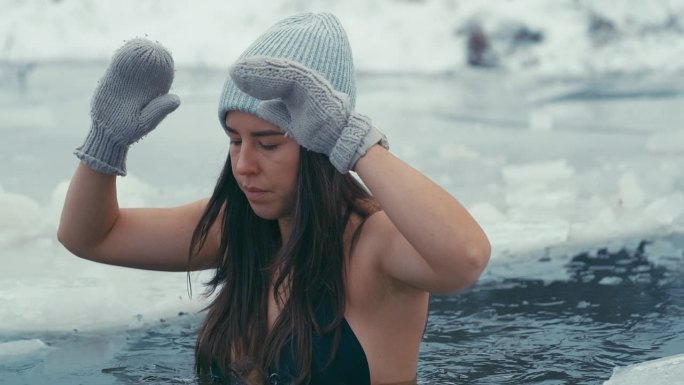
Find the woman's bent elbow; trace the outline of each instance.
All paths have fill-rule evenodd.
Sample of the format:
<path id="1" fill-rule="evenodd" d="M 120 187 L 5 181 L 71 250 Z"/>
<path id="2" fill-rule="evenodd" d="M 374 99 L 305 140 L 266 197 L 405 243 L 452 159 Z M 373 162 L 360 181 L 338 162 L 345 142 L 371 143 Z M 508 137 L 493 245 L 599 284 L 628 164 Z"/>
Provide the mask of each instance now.
<path id="1" fill-rule="evenodd" d="M 78 238 L 73 232 L 61 225 L 60 225 L 57 231 L 57 238 L 58 242 L 64 246 L 67 250 L 76 256 L 81 257 L 85 254 L 85 250 L 83 245 L 78 240 Z"/>
<path id="2" fill-rule="evenodd" d="M 75 249 L 72 244 L 72 240 L 69 236 L 67 231 L 65 230 L 60 226 L 57 231 L 57 238 L 58 242 L 64 246 L 67 250 L 74 254 L 76 254 Z"/>
<path id="3" fill-rule="evenodd" d="M 485 269 L 490 259 L 491 249 L 489 242 L 486 241 L 470 249 L 464 253 L 462 251 L 459 258 L 461 262 L 457 268 L 457 270 L 452 273 L 451 278 L 445 284 L 441 291 L 445 293 L 456 293 L 464 290 L 475 284 Z"/>
<path id="4" fill-rule="evenodd" d="M 474 264 L 479 268 L 478 277 L 488 264 L 491 257 L 491 244 L 486 236 L 480 243 L 478 247 L 471 251 L 471 257 Z"/>

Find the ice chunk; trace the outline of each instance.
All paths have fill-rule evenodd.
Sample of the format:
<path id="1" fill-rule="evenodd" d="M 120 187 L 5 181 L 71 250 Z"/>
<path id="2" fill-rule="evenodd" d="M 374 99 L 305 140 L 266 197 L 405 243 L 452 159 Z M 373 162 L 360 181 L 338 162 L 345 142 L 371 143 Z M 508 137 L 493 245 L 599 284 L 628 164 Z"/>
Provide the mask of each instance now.
<path id="1" fill-rule="evenodd" d="M 34 239 L 40 232 L 42 218 L 39 204 L 33 200 L 26 196 L 5 191 L 0 185 L 0 247 L 4 248 L 11 245 L 19 244 L 26 241 Z"/>
<path id="2" fill-rule="evenodd" d="M 684 354 L 680 354 L 659 359 L 628 366 L 615 368 L 613 374 L 609 380 L 603 383 L 603 385 L 640 385 L 645 384 L 654 385 L 675 384 L 680 383 L 684 375 Z"/>
<path id="3" fill-rule="evenodd" d="M 7 360 L 21 356 L 29 355 L 47 350 L 51 348 L 39 339 L 32 339 L 28 340 L 19 340 L 0 343 L 0 361 Z"/>

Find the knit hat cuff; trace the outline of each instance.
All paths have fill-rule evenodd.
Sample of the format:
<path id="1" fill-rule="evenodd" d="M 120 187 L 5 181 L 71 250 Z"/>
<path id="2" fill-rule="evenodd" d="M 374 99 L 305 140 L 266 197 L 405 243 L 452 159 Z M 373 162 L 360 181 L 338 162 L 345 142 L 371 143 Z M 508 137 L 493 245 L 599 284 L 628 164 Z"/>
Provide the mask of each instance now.
<path id="1" fill-rule="evenodd" d="M 231 82 L 225 86 L 226 90 L 221 97 L 219 105 L 218 117 L 224 130 L 227 130 L 226 121 L 226 116 L 229 111 L 242 111 L 257 116 L 259 115 L 257 111 L 260 100 L 257 99 L 246 94 L 237 88 L 234 83 Z"/>

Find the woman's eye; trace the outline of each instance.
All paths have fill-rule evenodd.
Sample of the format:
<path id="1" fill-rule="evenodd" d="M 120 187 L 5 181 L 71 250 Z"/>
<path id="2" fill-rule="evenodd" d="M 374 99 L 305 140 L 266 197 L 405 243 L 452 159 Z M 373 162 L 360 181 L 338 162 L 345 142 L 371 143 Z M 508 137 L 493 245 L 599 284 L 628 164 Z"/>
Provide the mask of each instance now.
<path id="1" fill-rule="evenodd" d="M 272 150 L 276 149 L 278 145 L 276 144 L 260 144 L 261 147 L 265 150 Z"/>
<path id="2" fill-rule="evenodd" d="M 237 140 L 231 140 L 230 143 L 231 146 L 239 146 L 241 143 L 241 141 Z"/>

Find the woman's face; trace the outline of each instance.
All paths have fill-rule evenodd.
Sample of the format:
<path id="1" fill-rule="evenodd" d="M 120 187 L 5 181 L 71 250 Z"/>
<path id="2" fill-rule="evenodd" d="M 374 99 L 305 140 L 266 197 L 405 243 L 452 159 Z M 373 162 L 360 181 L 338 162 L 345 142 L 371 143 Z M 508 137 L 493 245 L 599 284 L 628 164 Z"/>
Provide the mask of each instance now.
<path id="1" fill-rule="evenodd" d="M 278 127 L 251 114 L 239 111 L 230 111 L 226 117 L 227 133 L 230 139 L 230 155 L 233 175 L 241 189 L 245 194 L 252 208 L 257 215 L 265 219 L 278 219 L 287 218 L 292 212 L 294 201 L 294 195 L 299 166 L 300 154 L 300 145 L 292 139 L 284 136 L 284 132 Z"/>

